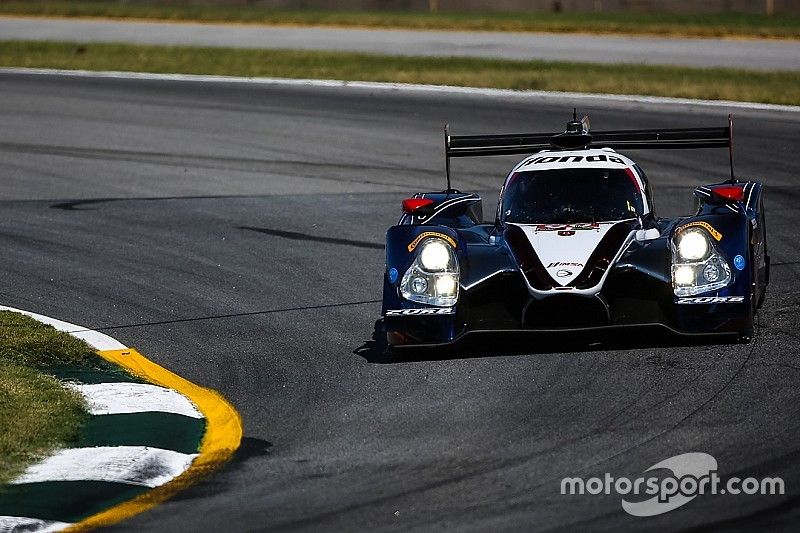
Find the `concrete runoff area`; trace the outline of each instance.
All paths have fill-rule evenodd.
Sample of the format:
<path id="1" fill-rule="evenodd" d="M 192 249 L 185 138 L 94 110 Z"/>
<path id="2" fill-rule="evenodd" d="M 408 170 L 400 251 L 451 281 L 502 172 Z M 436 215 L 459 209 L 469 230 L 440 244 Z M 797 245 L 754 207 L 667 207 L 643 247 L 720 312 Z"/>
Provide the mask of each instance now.
<path id="1" fill-rule="evenodd" d="M 800 41 L 670 38 L 631 36 L 607 36 L 493 32 L 426 31 L 311 27 L 276 27 L 252 25 L 208 24 L 76 19 L 55 19 L 0 17 L 0 35 L 3 40 L 34 40 L 90 42 L 122 42 L 145 44 L 344 51 L 413 56 L 460 56 L 507 59 L 669 65 L 700 67 L 726 67 L 756 70 L 800 70 Z"/>

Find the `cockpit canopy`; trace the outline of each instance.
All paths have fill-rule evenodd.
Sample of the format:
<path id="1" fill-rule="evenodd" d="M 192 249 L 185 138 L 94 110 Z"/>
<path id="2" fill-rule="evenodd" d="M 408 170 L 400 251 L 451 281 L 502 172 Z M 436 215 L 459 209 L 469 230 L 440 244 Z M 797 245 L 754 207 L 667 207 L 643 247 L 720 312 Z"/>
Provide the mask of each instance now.
<path id="1" fill-rule="evenodd" d="M 645 215 L 645 201 L 637 180 L 629 169 L 611 168 L 562 168 L 518 172 L 510 177 L 503 192 L 500 216 L 502 222 L 524 224 L 564 224 L 624 220 Z"/>

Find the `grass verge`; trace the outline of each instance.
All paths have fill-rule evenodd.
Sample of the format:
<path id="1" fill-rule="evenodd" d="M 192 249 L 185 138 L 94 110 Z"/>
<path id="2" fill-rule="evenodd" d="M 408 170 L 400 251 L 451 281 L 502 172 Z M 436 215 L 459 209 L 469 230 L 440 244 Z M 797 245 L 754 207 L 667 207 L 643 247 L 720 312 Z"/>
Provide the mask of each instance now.
<path id="1" fill-rule="evenodd" d="M 141 2 L 76 1 L 56 0 L 36 1 L 0 0 L 0 13 L 10 15 L 125 18 L 188 21 L 254 23 L 280 25 L 315 25 L 378 28 L 395 28 L 476 31 L 504 31 L 619 34 L 638 34 L 672 36 L 770 38 L 800 39 L 800 17 L 782 14 L 777 16 L 735 13 L 686 15 L 658 13 L 513 13 L 429 12 L 286 10 L 269 9 L 255 5 L 242 6 L 159 4 Z"/>
<path id="2" fill-rule="evenodd" d="M 44 373 L 49 366 L 70 365 L 92 365 L 97 359 L 93 349 L 83 342 L 21 314 L 0 310 L 0 485 L 21 473 L 25 466 L 55 449 L 77 439 L 81 427 L 88 416 L 83 398 L 78 394 L 63 387 L 59 380 Z"/>
<path id="3" fill-rule="evenodd" d="M 514 89 L 645 95 L 744 101 L 794 105 L 800 105 L 800 72 L 764 72 L 729 69 L 699 69 L 663 66 L 609 65 L 535 61 L 511 61 L 474 58 L 436 58 L 384 56 L 352 53 L 133 45 L 123 44 L 87 44 L 11 41 L 0 41 L 0 66 L 72 69 L 137 71 L 144 72 L 329 79 L 433 84 Z"/>

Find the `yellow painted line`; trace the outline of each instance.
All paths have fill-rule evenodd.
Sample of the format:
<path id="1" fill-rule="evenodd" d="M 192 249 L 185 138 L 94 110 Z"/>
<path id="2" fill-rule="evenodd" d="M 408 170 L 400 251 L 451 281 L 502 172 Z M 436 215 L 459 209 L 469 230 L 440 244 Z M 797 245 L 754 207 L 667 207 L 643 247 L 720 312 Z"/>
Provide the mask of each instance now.
<path id="1" fill-rule="evenodd" d="M 101 357 L 128 370 L 151 383 L 176 390 L 190 399 L 206 418 L 206 431 L 200 446 L 199 455 L 185 472 L 167 483 L 120 504 L 98 513 L 70 526 L 66 531 L 84 531 L 116 523 L 145 511 L 168 499 L 181 490 L 195 483 L 225 462 L 230 459 L 238 448 L 242 437 L 242 423 L 238 412 L 216 391 L 198 386 L 152 362 L 132 348 L 121 350 L 98 351 Z"/>

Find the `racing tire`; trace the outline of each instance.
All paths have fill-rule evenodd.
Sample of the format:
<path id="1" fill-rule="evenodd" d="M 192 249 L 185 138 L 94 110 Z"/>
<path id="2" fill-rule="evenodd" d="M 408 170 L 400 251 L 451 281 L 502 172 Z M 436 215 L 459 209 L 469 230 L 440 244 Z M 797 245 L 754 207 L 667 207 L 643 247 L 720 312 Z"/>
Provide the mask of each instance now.
<path id="1" fill-rule="evenodd" d="M 754 333 L 754 318 L 757 310 L 760 305 L 757 300 L 761 299 L 758 290 L 758 270 L 753 257 L 753 251 L 751 246 L 748 255 L 748 262 L 750 266 L 750 274 L 751 278 L 750 291 L 750 306 L 748 310 L 748 315 L 744 328 L 738 331 L 737 342 L 741 344 L 747 344 L 752 340 Z M 748 240 L 752 241 L 752 238 Z"/>

